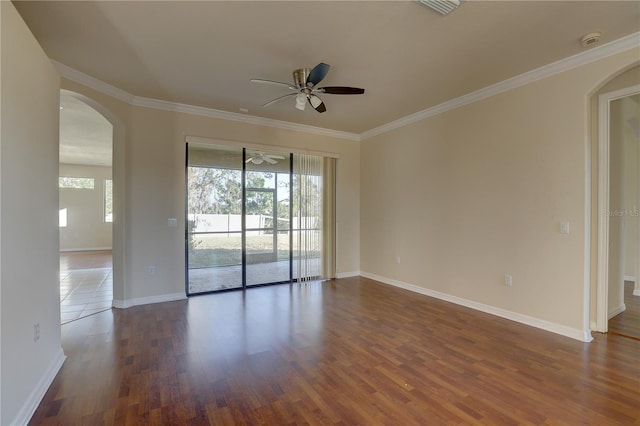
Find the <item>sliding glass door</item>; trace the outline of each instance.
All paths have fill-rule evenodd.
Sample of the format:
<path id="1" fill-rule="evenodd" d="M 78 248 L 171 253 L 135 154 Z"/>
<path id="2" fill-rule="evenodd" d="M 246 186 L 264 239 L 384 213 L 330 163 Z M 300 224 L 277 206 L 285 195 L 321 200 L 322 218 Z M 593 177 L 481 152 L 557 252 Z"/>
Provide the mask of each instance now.
<path id="1" fill-rule="evenodd" d="M 279 152 L 268 152 L 221 146 L 189 144 L 187 148 L 186 201 L 186 286 L 188 295 L 224 290 L 318 278 L 322 275 L 322 208 L 323 204 L 322 157 L 302 156 Z"/>

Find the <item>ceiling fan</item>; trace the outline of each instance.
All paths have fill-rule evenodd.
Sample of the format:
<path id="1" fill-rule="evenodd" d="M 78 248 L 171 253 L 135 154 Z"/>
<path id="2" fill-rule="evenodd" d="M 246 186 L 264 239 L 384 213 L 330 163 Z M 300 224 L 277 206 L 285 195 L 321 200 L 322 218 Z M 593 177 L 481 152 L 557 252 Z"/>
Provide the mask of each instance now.
<path id="1" fill-rule="evenodd" d="M 324 79 L 328 72 L 330 67 L 328 64 L 320 63 L 312 69 L 306 68 L 297 69 L 293 73 L 293 84 L 261 79 L 251 79 L 250 82 L 282 86 L 286 87 L 293 92 L 279 97 L 262 105 L 266 107 L 273 104 L 281 100 L 294 96 L 296 102 L 295 107 L 300 110 L 304 110 L 307 102 L 317 111 L 320 113 L 327 111 L 324 103 L 317 94 L 323 93 L 330 94 L 352 95 L 353 94 L 362 94 L 366 91 L 361 88 L 338 86 L 317 87 L 317 84 Z"/>
<path id="2" fill-rule="evenodd" d="M 255 153 L 249 156 L 245 161 L 245 163 L 252 163 L 258 165 L 264 162 L 271 164 L 277 164 L 277 160 L 282 160 L 286 158 L 284 156 L 267 154 L 263 153 Z"/>

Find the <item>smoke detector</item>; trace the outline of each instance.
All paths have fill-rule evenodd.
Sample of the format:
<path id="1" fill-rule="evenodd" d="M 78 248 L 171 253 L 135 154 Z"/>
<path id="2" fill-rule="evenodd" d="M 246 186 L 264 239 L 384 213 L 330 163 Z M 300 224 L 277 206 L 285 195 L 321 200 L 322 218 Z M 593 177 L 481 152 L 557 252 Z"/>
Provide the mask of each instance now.
<path id="1" fill-rule="evenodd" d="M 593 32 L 582 37 L 580 42 L 583 47 L 589 47 L 593 45 L 598 43 L 600 41 L 602 34 L 599 32 Z"/>
<path id="2" fill-rule="evenodd" d="M 453 11 L 460 5 L 461 1 L 459 0 L 418 0 L 419 3 L 434 10 L 442 15 L 446 15 Z"/>

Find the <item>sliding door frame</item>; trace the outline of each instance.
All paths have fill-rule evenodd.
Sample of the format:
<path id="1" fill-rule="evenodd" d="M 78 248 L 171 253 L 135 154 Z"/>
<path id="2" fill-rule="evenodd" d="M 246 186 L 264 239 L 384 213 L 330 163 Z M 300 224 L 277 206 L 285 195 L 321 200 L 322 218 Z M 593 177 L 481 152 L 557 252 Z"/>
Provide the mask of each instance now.
<path id="1" fill-rule="evenodd" d="M 272 226 L 269 230 L 273 232 L 273 248 L 275 255 L 275 262 L 278 262 L 278 233 L 281 229 L 279 226 L 277 202 L 278 197 L 277 178 L 279 172 L 275 172 L 275 183 L 274 188 L 247 188 L 247 182 L 246 175 L 248 171 L 246 161 L 248 148 L 242 147 L 241 183 L 241 286 L 211 290 L 194 293 L 189 290 L 189 239 L 192 233 L 189 232 L 189 227 L 185 226 L 185 292 L 189 296 L 236 290 L 245 290 L 250 287 L 255 287 L 287 283 L 292 283 L 296 280 L 293 275 L 293 205 L 293 155 L 290 151 L 286 157 L 289 162 L 288 172 L 289 192 L 289 223 L 287 231 L 289 235 L 288 276 L 287 280 L 254 284 L 247 284 L 247 260 L 248 256 L 247 247 L 247 197 L 248 191 L 271 193 L 273 198 Z M 189 143 L 187 141 L 185 151 L 185 222 L 189 216 L 189 163 Z M 273 148 L 264 151 L 275 151 Z M 196 145 L 205 145 L 194 143 Z M 261 228 L 258 230 L 266 230 Z"/>
<path id="2" fill-rule="evenodd" d="M 247 232 L 246 227 L 246 148 L 242 147 L 242 162 L 241 185 L 241 247 L 242 253 L 241 257 L 242 283 L 242 289 L 246 291 L 247 285 L 247 267 L 246 232 Z"/>
<path id="3" fill-rule="evenodd" d="M 194 136 L 185 136 L 185 221 L 188 216 L 188 169 L 189 165 L 188 154 L 188 145 L 234 147 L 242 150 L 241 184 L 242 188 L 242 214 L 241 225 L 243 230 L 241 234 L 242 256 L 242 286 L 233 288 L 216 290 L 194 293 L 189 293 L 188 242 L 188 226 L 185 230 L 185 280 L 186 294 L 190 296 L 216 292 L 229 291 L 247 288 L 246 281 L 246 206 L 245 181 L 246 166 L 245 159 L 247 150 L 284 152 L 289 152 L 289 184 L 290 190 L 289 219 L 289 283 L 298 281 L 293 272 L 294 253 L 293 242 L 294 237 L 293 224 L 293 182 L 294 164 L 293 159 L 294 155 L 306 154 L 335 159 L 340 159 L 340 154 L 330 152 L 280 146 L 259 144 Z M 255 285 L 250 286 L 255 287 L 262 285 L 268 285 L 286 283 L 285 281 Z M 277 233 L 277 223 L 274 228 Z M 334 235 L 334 245 L 336 235 Z M 334 247 L 334 256 L 336 247 Z"/>

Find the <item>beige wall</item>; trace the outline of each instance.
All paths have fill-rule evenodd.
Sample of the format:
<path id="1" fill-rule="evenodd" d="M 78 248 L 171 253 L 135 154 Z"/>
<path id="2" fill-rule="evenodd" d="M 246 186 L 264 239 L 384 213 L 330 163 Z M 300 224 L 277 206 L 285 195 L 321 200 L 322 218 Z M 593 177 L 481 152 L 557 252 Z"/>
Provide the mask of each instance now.
<path id="1" fill-rule="evenodd" d="M 361 270 L 367 273 L 545 321 L 579 332 L 588 332 L 585 244 L 587 235 L 585 229 L 587 160 L 588 96 L 605 80 L 637 59 L 636 51 L 628 51 L 515 89 L 363 141 L 361 148 Z M 571 234 L 565 236 L 559 232 L 560 221 L 570 221 Z M 513 275 L 513 287 L 504 286 L 504 274 Z"/>
<path id="2" fill-rule="evenodd" d="M 93 178 L 95 183 L 94 189 L 78 189 L 60 188 L 59 209 L 67 209 L 67 227 L 60 227 L 60 251 L 69 251 L 105 249 L 110 249 L 112 245 L 112 224 L 104 221 L 104 190 L 105 180 L 112 178 L 112 172 L 110 167 L 61 164 L 59 170 L 60 176 Z"/>
<path id="3" fill-rule="evenodd" d="M 114 298 L 128 301 L 184 293 L 184 219 L 185 137 L 191 136 L 247 143 L 334 153 L 339 154 L 337 176 L 337 246 L 338 258 L 337 271 L 339 275 L 357 273 L 359 269 L 359 185 L 359 142 L 293 131 L 162 110 L 132 106 L 72 82 L 63 80 L 63 88 L 86 96 L 103 106 L 124 124 L 124 172 L 126 176 L 123 188 L 124 231 L 124 287 L 119 297 L 114 279 Z M 177 218 L 180 226 L 173 228 L 167 226 L 167 218 Z M 148 266 L 156 266 L 156 275 L 148 276 Z M 114 161 L 114 181 L 118 175 L 118 163 Z"/>
<path id="4" fill-rule="evenodd" d="M 58 224 L 58 151 L 59 77 L 48 59 L 18 14 L 11 2 L 4 1 L 0 3 L 1 25 L 1 80 L 0 185 L 0 250 L 2 255 L 0 278 L 1 303 L 0 362 L 0 425 L 26 424 L 64 358 L 61 346 L 59 291 Z M 40 328 L 40 338 L 35 342 L 34 327 L 37 322 Z"/>

